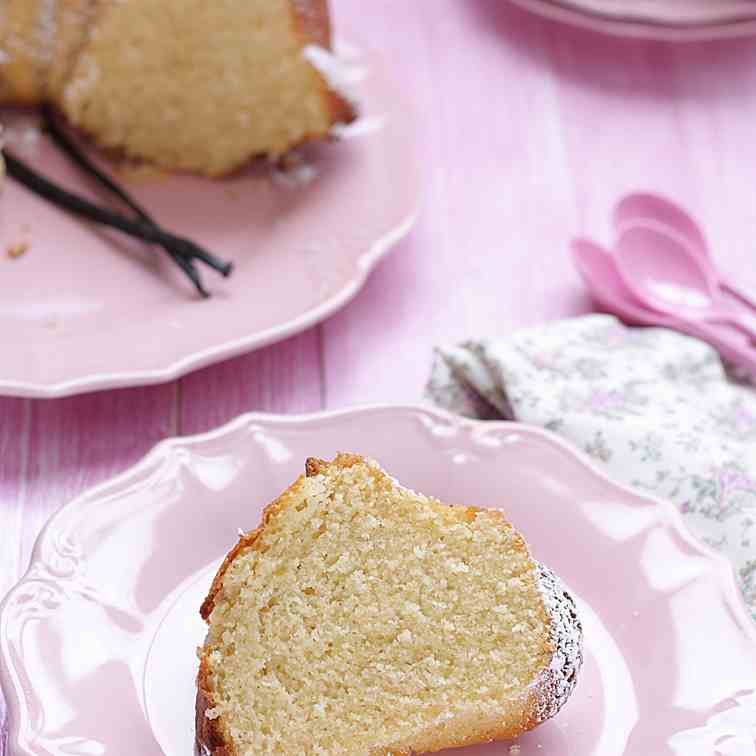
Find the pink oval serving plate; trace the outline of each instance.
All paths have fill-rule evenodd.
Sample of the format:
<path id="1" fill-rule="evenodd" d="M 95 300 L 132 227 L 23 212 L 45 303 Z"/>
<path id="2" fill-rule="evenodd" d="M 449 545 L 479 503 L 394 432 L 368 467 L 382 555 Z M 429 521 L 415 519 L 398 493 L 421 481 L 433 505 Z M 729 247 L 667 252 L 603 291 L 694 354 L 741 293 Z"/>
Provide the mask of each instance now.
<path id="1" fill-rule="evenodd" d="M 750 0 L 512 0 L 517 4 L 540 15 L 556 20 L 614 35 L 674 41 L 695 41 L 709 39 L 748 36 L 756 33 L 756 9 Z"/>
<path id="2" fill-rule="evenodd" d="M 502 507 L 530 542 L 534 554 L 561 575 L 577 599 L 584 622 L 586 661 L 573 697 L 557 717 L 513 744 L 492 744 L 453 751 L 461 755 L 518 753 L 522 756 L 740 756 L 756 753 L 756 632 L 737 591 L 729 564 L 689 535 L 672 506 L 640 496 L 607 480 L 584 456 L 546 432 L 517 424 L 473 422 L 416 407 L 374 407 L 299 417 L 248 415 L 210 434 L 163 442 L 135 468 L 69 503 L 54 516 L 38 540 L 28 573 L 6 598 L 0 612 L 0 680 L 9 703 L 10 751 L 15 756 L 90 756 L 94 754 L 189 755 L 193 749 L 195 650 L 205 632 L 197 611 L 219 560 L 236 540 L 238 529 L 254 528 L 265 505 L 300 473 L 307 455 L 331 456 L 342 449 L 373 456 L 405 484 L 453 502 Z"/>
<path id="3" fill-rule="evenodd" d="M 94 390 L 161 382 L 292 335 L 328 317 L 356 294 L 377 262 L 412 226 L 420 196 L 420 168 L 415 147 L 415 114 L 376 56 L 342 44 L 339 49 L 347 78 L 360 104 L 360 120 L 339 131 L 339 141 L 306 147 L 304 166 L 285 176 L 259 164 L 236 176 L 215 181 L 191 176 L 124 177 L 127 187 L 164 227 L 193 239 L 236 266 L 229 280 L 202 271 L 213 298 L 202 302 L 160 251 L 145 249 L 72 218 L 7 179 L 1 199 L 3 223 L 0 269 L 0 394 L 32 397 L 56 397 Z M 29 116 L 6 113 L 6 136 L 15 153 L 55 180 L 103 203 L 108 201 L 44 138 L 28 125 Z M 6 249 L 28 242 L 28 250 L 17 259 L 6 255 Z"/>

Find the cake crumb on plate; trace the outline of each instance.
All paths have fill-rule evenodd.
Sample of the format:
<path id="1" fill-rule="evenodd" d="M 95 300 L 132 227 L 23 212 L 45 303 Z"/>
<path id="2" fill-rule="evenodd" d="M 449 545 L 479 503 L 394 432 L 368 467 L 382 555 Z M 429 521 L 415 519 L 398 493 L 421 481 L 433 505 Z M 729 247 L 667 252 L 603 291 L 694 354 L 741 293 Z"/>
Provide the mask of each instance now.
<path id="1" fill-rule="evenodd" d="M 22 256 L 28 251 L 29 247 L 29 243 L 25 241 L 21 241 L 10 245 L 7 248 L 7 254 L 9 258 L 14 259 L 18 258 Z"/>

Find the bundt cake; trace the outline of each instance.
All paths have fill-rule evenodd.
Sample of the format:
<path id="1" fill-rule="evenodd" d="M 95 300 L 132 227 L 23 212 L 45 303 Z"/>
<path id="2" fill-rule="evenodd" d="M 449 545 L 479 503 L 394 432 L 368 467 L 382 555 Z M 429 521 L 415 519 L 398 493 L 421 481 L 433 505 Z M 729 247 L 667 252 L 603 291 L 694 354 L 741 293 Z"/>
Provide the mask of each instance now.
<path id="1" fill-rule="evenodd" d="M 582 634 L 574 603 L 553 574 L 532 559 L 525 542 L 499 511 L 446 505 L 401 487 L 374 462 L 341 454 L 332 462 L 308 459 L 305 474 L 266 509 L 260 527 L 242 537 L 224 561 L 200 610 L 209 630 L 200 654 L 195 732 L 200 753 L 210 756 L 245 756 L 252 754 L 348 754 L 356 756 L 383 756 L 426 752 L 517 736 L 556 714 L 572 691 L 582 659 Z"/>
<path id="2" fill-rule="evenodd" d="M 353 106 L 333 89 L 315 63 L 323 56 L 311 54 L 314 49 L 330 50 L 330 25 L 326 0 L 33 0 L 6 0 L 0 6 L 0 102 L 32 105 L 53 102 L 69 120 L 105 148 L 168 168 L 218 176 L 235 170 L 255 155 L 279 155 L 304 141 L 325 137 L 334 123 L 353 120 Z"/>

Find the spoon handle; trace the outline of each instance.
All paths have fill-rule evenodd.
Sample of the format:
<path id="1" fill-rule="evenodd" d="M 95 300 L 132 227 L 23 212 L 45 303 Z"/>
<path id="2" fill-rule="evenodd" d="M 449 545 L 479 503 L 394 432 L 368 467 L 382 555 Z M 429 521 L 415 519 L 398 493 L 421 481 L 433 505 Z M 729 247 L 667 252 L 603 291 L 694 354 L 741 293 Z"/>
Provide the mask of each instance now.
<path id="1" fill-rule="evenodd" d="M 698 321 L 694 323 L 689 321 L 681 321 L 677 326 L 683 331 L 708 343 L 716 349 L 726 361 L 744 368 L 756 377 L 756 350 L 753 346 L 746 343 L 744 339 L 731 331 L 724 331 L 714 324 Z"/>
<path id="2" fill-rule="evenodd" d="M 730 280 L 726 278 L 721 278 L 720 283 L 723 288 L 733 295 L 743 303 L 756 310 L 756 296 L 739 287 Z"/>
<path id="3" fill-rule="evenodd" d="M 702 318 L 703 321 L 714 324 L 728 324 L 736 328 L 751 339 L 754 344 L 756 344 L 756 315 L 749 313 L 730 310 L 719 310 L 708 314 Z"/>

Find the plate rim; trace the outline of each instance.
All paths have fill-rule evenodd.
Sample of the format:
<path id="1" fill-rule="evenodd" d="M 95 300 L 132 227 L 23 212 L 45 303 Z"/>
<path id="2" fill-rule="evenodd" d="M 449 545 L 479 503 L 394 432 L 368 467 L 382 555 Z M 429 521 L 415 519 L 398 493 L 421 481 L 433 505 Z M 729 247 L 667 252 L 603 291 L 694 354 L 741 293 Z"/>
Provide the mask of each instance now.
<path id="1" fill-rule="evenodd" d="M 636 491 L 629 486 L 614 480 L 587 453 L 556 434 L 539 426 L 516 422 L 471 419 L 423 404 L 372 403 L 339 409 L 287 415 L 261 412 L 247 412 L 218 427 L 199 434 L 169 437 L 161 440 L 137 462 L 119 474 L 87 489 L 63 504 L 51 515 L 36 538 L 26 570 L 0 601 L 0 690 L 4 694 L 6 706 L 7 753 L 17 753 L 21 756 L 38 756 L 22 746 L 19 740 L 22 719 L 30 719 L 30 711 L 16 672 L 24 666 L 15 663 L 9 648 L 9 634 L 2 631 L 12 619 L 5 616 L 13 598 L 29 584 L 41 580 L 35 573 L 35 566 L 44 562 L 42 554 L 59 521 L 77 510 L 105 497 L 116 495 L 123 490 L 150 486 L 155 472 L 172 463 L 184 448 L 198 446 L 232 436 L 247 426 L 258 426 L 271 428 L 316 426 L 320 423 L 344 419 L 363 418 L 375 413 L 413 415 L 475 431 L 506 431 L 508 435 L 525 436 L 562 451 L 579 463 L 585 473 L 625 496 L 654 505 L 665 516 L 660 526 L 670 529 L 710 564 L 711 574 L 716 576 L 733 617 L 756 649 L 756 626 L 737 584 L 734 566 L 726 557 L 695 536 L 685 523 L 683 516 L 671 501 Z M 54 579 L 46 578 L 46 582 L 55 583 Z"/>
<path id="2" fill-rule="evenodd" d="M 570 2 L 564 3 L 551 0 L 509 0 L 515 5 L 524 10 L 552 21 L 562 23 L 606 35 L 637 39 L 653 40 L 671 42 L 691 42 L 712 41 L 720 39 L 745 38 L 756 34 L 756 14 L 746 17 L 717 22 L 685 23 L 677 24 L 649 19 L 605 15 L 580 8 Z"/>
<path id="3" fill-rule="evenodd" d="M 196 370 L 245 354 L 288 338 L 324 321 L 348 304 L 365 285 L 370 275 L 380 262 L 410 233 L 417 221 L 421 202 L 418 198 L 413 209 L 395 226 L 376 239 L 353 261 L 354 274 L 340 290 L 310 310 L 283 324 L 214 346 L 199 350 L 174 361 L 165 367 L 127 371 L 93 373 L 85 376 L 52 383 L 13 380 L 0 378 L 0 396 L 34 399 L 56 399 L 95 391 L 163 384 L 180 378 Z"/>

